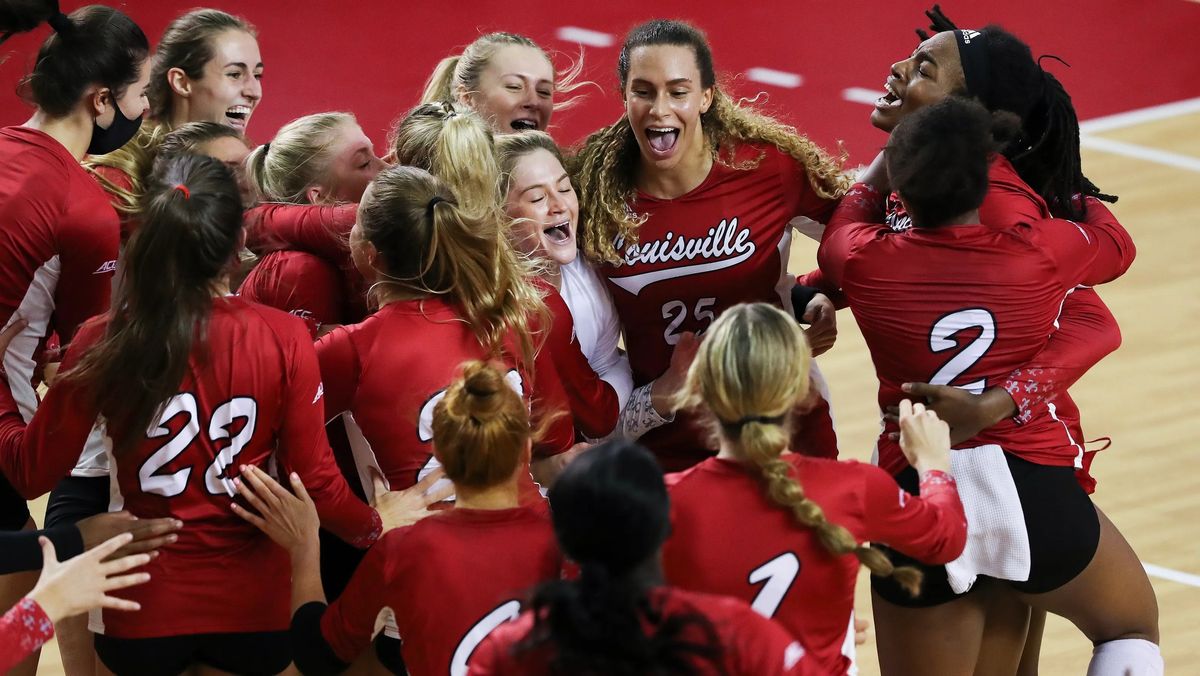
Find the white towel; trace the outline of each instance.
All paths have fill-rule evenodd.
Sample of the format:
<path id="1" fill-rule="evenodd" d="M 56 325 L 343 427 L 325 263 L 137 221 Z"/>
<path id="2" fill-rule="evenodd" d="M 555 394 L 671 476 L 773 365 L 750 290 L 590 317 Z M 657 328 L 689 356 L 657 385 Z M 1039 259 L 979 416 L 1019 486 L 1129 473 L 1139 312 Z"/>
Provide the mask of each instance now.
<path id="1" fill-rule="evenodd" d="M 953 450 L 951 454 L 952 473 L 956 481 L 968 524 L 968 538 L 963 554 L 945 566 L 950 585 L 955 593 L 962 594 L 970 589 L 979 575 L 1014 581 L 1028 581 L 1031 562 L 1029 538 L 1018 494 L 1002 449 L 998 445 L 990 444 L 968 449 Z"/>

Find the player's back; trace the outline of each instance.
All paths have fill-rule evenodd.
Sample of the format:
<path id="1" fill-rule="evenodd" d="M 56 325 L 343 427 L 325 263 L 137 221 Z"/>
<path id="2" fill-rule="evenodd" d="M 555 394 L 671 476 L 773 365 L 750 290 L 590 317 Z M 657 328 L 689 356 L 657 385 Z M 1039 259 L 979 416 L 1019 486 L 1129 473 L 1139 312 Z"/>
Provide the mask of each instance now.
<path id="1" fill-rule="evenodd" d="M 469 656 L 493 628 L 518 616 L 532 587 L 560 576 L 562 560 L 548 516 L 535 508 L 523 507 L 499 510 L 451 509 L 427 518 L 411 526 L 387 534 L 377 546 L 383 548 L 382 557 L 371 553 L 339 602 L 327 614 L 322 626 L 335 650 L 346 640 L 356 640 L 356 648 L 369 638 L 369 625 L 375 615 L 368 610 L 380 602 L 393 610 L 407 668 L 415 676 L 463 673 Z M 363 618 L 345 617 L 367 606 L 367 633 L 354 639 L 339 638 L 342 617 L 361 625 Z M 383 588 L 367 588 L 359 578 L 363 568 L 367 568 L 365 580 L 384 580 Z M 376 577 L 373 569 L 380 566 L 385 569 Z M 367 593 L 374 599 L 357 598 Z"/>
<path id="2" fill-rule="evenodd" d="M 711 458 L 682 473 L 667 476 L 672 506 L 672 534 L 664 547 L 663 560 L 667 583 L 680 588 L 743 599 L 762 615 L 774 619 L 805 644 L 813 658 L 832 673 L 844 673 L 851 661 L 841 653 L 850 624 L 858 562 L 852 555 L 835 556 L 826 550 L 812 530 L 799 524 L 790 511 L 771 502 L 765 495 L 762 481 L 749 466 L 730 460 Z M 860 541 L 864 538 L 864 472 L 875 468 L 789 454 L 782 456 L 790 465 L 806 496 L 821 506 L 830 521 L 845 527 Z"/>

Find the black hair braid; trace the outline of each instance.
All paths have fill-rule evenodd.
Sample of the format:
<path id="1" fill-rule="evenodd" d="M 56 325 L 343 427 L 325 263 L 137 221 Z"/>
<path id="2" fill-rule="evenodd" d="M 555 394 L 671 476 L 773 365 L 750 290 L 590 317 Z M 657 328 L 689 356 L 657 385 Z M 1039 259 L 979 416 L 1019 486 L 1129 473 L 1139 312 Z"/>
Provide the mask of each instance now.
<path id="1" fill-rule="evenodd" d="M 935 33 L 951 30 L 957 30 L 956 24 L 944 15 L 939 4 L 935 4 L 931 10 L 926 10 L 925 13 L 931 22 L 929 30 Z M 931 34 L 920 28 L 915 30 L 921 41 L 928 40 Z"/>

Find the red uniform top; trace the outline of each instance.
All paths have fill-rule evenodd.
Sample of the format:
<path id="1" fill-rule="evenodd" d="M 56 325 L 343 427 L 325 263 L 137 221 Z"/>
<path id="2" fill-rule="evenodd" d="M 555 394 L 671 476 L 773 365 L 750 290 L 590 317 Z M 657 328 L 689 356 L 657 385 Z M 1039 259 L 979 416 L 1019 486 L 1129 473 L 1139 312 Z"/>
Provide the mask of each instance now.
<path id="1" fill-rule="evenodd" d="M 265 254 L 246 277 L 238 289 L 238 296 L 284 311 L 303 319 L 314 341 L 322 325 L 339 325 L 353 321 L 345 305 L 344 276 L 334 265 L 315 255 L 300 251 L 279 250 Z"/>
<path id="2" fill-rule="evenodd" d="M 824 674 L 811 660 L 805 657 L 804 647 L 777 624 L 757 614 L 744 601 L 664 587 L 652 591 L 651 603 L 665 618 L 679 614 L 702 615 L 712 623 L 724 652 L 723 665 L 727 676 L 792 676 Z M 479 646 L 470 664 L 468 675 L 473 676 L 541 676 L 550 674 L 549 665 L 552 654 L 549 645 L 514 656 L 513 648 L 527 638 L 534 625 L 532 613 L 526 610 L 516 621 L 498 628 Z M 697 674 L 712 674 L 716 672 L 697 659 L 691 663 Z M 689 640 L 703 642 L 706 638 L 696 630 L 685 635 Z"/>
<path id="3" fill-rule="evenodd" d="M 323 526 L 360 547 L 376 540 L 382 527 L 377 513 L 352 495 L 337 469 L 324 436 L 321 384 L 311 341 L 299 320 L 275 310 L 232 297 L 215 300 L 207 329 L 207 355 L 202 362 L 195 353 L 177 393 L 167 401 L 158 422 L 150 427 L 141 443 L 118 458 L 109 453 L 113 482 L 112 510 L 126 509 L 141 518 L 176 517 L 185 523 L 176 542 L 159 549 L 161 555 L 142 568 L 153 576 L 150 582 L 121 592 L 122 597 L 142 603 L 139 613 L 104 612 L 105 633 L 122 639 L 202 633 L 287 630 L 290 621 L 288 554 L 229 509 L 240 464 L 266 467 L 273 459 L 283 472 L 297 471 L 316 502 Z M 0 462 L 13 485 L 30 499 L 47 491 L 71 469 L 97 416 L 86 390 L 67 378 L 51 387 L 38 414 L 26 428 L 5 388 L 0 388 Z M 103 337 L 107 317 L 86 323 L 63 363 L 66 373 L 91 344 Z"/>
<path id="4" fill-rule="evenodd" d="M 617 394 L 611 385 L 603 380 L 593 369 L 583 353 L 575 332 L 573 315 L 559 292 L 552 286 L 539 278 L 534 281 L 544 295 L 544 300 L 552 316 L 552 322 L 546 345 L 568 400 L 576 429 L 582 434 L 594 439 L 605 437 L 612 433 L 617 424 L 620 412 Z"/>
<path id="5" fill-rule="evenodd" d="M 409 487 L 438 466 L 432 450 L 432 413 L 451 381 L 460 375 L 464 361 L 488 359 L 487 353 L 458 310 L 444 299 L 434 297 L 422 300 L 400 301 L 388 304 L 358 324 L 339 327 L 322 337 L 316 347 L 326 394 L 326 414 L 332 416 L 348 411 L 347 427 L 364 490 L 373 495 L 371 469 L 378 469 L 394 491 Z M 504 356 L 509 384 L 530 402 L 535 423 L 543 416 L 570 411 L 546 349 L 540 351 L 531 370 L 517 365 L 513 355 L 518 353 L 513 340 Z M 567 450 L 573 445 L 574 431 L 569 415 L 557 416 L 543 440 L 533 447 L 534 458 L 544 458 Z M 530 490 L 532 481 L 523 486 Z"/>
<path id="6" fill-rule="evenodd" d="M 793 219 L 804 218 L 825 222 L 837 203 L 816 196 L 803 165 L 771 145 L 750 144 L 740 147 L 735 158 L 740 164 L 762 157 L 754 168 L 738 169 L 716 162 L 702 184 L 676 199 L 659 199 L 639 192 L 629 206 L 636 213 L 648 217 L 639 227 L 637 244 L 616 243 L 623 265 L 601 267 L 625 331 L 625 342 L 636 387 L 660 376 L 668 367 L 673 349 L 682 331 L 702 332 L 727 308 L 743 302 L 766 302 L 788 309 L 793 280 L 786 274 Z M 666 469 L 683 469 L 712 454 L 706 436 L 692 424 L 694 418 L 681 414 L 676 421 L 645 434 L 639 441 L 655 451 Z M 817 440 L 804 445 L 806 452 L 836 452 L 836 442 L 826 408 L 817 416 L 804 417 L 798 429 Z"/>
<path id="7" fill-rule="evenodd" d="M 0 247 L 0 325 L 7 326 L 17 313 L 28 325 L 14 338 L 3 360 L 13 394 L 25 421 L 29 420 L 38 406 L 36 373 L 47 338 L 56 333 L 65 348 L 82 322 L 107 310 L 119 246 L 120 223 L 106 193 L 60 142 L 38 130 L 22 127 L 0 128 Z"/>
<path id="8" fill-rule="evenodd" d="M 766 498 L 760 478 L 749 468 L 735 461 L 711 458 L 685 472 L 667 476 L 672 508 L 672 534 L 663 549 L 663 565 L 667 583 L 678 588 L 741 598 L 765 617 L 773 618 L 808 647 L 810 657 L 831 674 L 845 674 L 851 661 L 841 653 L 851 618 L 859 561 L 852 555 L 835 556 L 826 550 L 812 530 L 798 524 L 792 514 Z M 829 522 L 846 527 L 859 542 L 882 542 L 912 557 L 934 564 L 946 563 L 960 555 L 966 543 L 966 520 L 954 483 L 947 481 L 923 481 L 919 498 L 905 493 L 882 469 L 866 464 L 833 461 L 790 454 L 783 456 L 793 467 L 792 476 L 801 484 L 807 497 L 822 507 Z"/>
<path id="9" fill-rule="evenodd" d="M 1115 221 L 1079 224 L 1062 220 L 1046 220 L 1004 228 L 985 225 L 916 228 L 898 234 L 883 224 L 883 199 L 871 188 L 858 184 L 842 203 L 826 231 L 817 258 L 827 277 L 844 290 L 873 357 L 880 383 L 879 407 L 895 406 L 903 396 L 899 386 L 906 381 L 954 385 L 976 392 L 1002 382 L 1041 351 L 1053 329 L 1064 299 L 1077 285 L 1102 283 L 1121 275 L 1134 259 L 1134 248 L 1127 232 Z M 964 445 L 995 443 L 1031 462 L 1076 467 L 1083 450 L 1062 422 L 1047 413 L 1020 425 L 1008 420 L 988 429 Z M 880 465 L 894 474 L 907 465 L 898 446 L 887 437 L 888 428 L 879 439 Z"/>
<path id="10" fill-rule="evenodd" d="M 562 561 L 549 519 L 544 513 L 530 508 L 483 510 L 454 508 L 403 528 L 389 531 L 362 561 L 341 597 L 326 610 L 321 621 L 322 634 L 336 655 L 349 664 L 371 643 L 377 616 L 384 608 L 391 608 L 403 645 L 403 658 L 411 676 L 462 674 L 473 651 L 492 629 L 518 616 L 525 594 L 539 583 L 559 577 Z"/>
<path id="11" fill-rule="evenodd" d="M 1077 287 L 1065 300 L 1055 329 L 1043 349 L 1028 362 L 1017 369 L 1001 384 L 1013 398 L 1019 412 L 1013 420 L 1019 424 L 1029 421 L 1036 415 L 1052 415 L 1066 425 L 1075 443 L 1083 444 L 1084 437 L 1080 424 L 1078 407 L 1067 392 L 1068 388 L 1101 359 L 1118 348 L 1122 338 L 1116 320 L 1095 291 L 1086 287 Z M 1053 216 L 1045 200 L 1021 179 L 1009 161 L 1001 155 L 995 155 L 989 167 L 989 189 L 980 208 L 980 219 L 984 224 L 1007 229 L 1020 223 L 1033 223 Z M 894 230 L 903 231 L 911 228 L 911 221 L 894 191 L 887 198 L 885 223 Z M 1097 224 L 1116 220 L 1103 203 L 1093 198 L 1087 198 L 1087 222 Z M 1094 490 L 1095 482 L 1087 471 L 1095 451 L 1085 451 L 1077 476 L 1089 494 Z M 821 287 L 828 283 L 818 269 L 802 279 L 802 283 Z"/>

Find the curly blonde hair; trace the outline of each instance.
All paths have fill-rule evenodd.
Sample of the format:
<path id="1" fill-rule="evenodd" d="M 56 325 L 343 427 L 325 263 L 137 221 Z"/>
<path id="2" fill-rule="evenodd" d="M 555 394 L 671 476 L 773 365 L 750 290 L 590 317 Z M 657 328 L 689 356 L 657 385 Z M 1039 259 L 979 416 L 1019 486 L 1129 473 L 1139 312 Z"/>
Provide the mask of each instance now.
<path id="1" fill-rule="evenodd" d="M 759 472 L 768 500 L 789 511 L 798 523 L 812 530 L 827 551 L 837 555 L 854 554 L 875 576 L 892 576 L 914 596 L 919 592 L 922 573 L 911 567 L 895 568 L 884 552 L 859 543 L 845 527 L 829 521 L 821 507 L 807 497 L 801 484 L 792 476 L 792 466 L 780 456 L 790 445 L 789 417 L 793 409 L 808 394 L 811 357 L 807 341 L 794 319 L 779 309 L 764 303 L 740 304 L 725 311 L 709 329 L 688 372 L 685 387 L 679 397 L 681 406 L 701 410 L 708 419 L 715 437 L 732 442 L 740 456 Z"/>
<path id="2" fill-rule="evenodd" d="M 762 158 L 739 162 L 734 159 L 737 148 L 748 143 L 763 143 L 772 145 L 793 158 L 805 168 L 811 185 L 818 196 L 829 199 L 840 198 L 853 182 L 843 171 L 842 158 L 834 158 L 794 128 L 729 97 L 717 83 L 710 47 L 702 31 L 682 22 L 657 19 L 637 27 L 627 35 L 618 60 L 618 76 L 623 90 L 628 78 L 630 54 L 635 48 L 654 45 L 670 45 L 690 48 L 695 53 L 703 87 L 712 89 L 713 99 L 708 111 L 700 116 L 707 146 L 716 162 L 739 169 L 754 168 Z M 640 156 L 634 132 L 626 115 L 618 121 L 590 135 L 572 159 L 570 171 L 579 189 L 582 250 L 593 261 L 616 264 L 622 261 L 615 244 L 618 239 L 629 245 L 637 242 L 637 230 L 645 218 L 632 212 L 628 205 L 634 194 L 634 180 Z"/>

